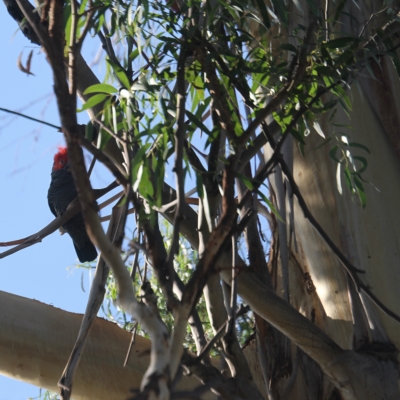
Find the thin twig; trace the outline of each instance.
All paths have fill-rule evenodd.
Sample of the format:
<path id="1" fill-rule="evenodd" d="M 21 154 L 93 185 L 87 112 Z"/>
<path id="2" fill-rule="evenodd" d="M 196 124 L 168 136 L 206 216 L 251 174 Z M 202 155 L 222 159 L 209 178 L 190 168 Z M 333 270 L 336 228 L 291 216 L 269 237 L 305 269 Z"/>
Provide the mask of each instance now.
<path id="1" fill-rule="evenodd" d="M 88 172 L 88 176 L 90 177 L 96 162 L 96 157 L 93 157 L 89 168 L 87 174 Z"/>
<path id="2" fill-rule="evenodd" d="M 100 220 L 101 222 L 105 222 L 110 220 L 111 216 L 112 215 L 106 215 L 108 216 L 101 217 Z M 127 215 L 131 215 L 131 214 L 135 213 L 135 209 L 133 207 L 131 208 L 127 211 Z M 99 207 L 100 209 L 100 206 Z"/>
<path id="3" fill-rule="evenodd" d="M 237 260 L 238 256 L 237 251 L 237 238 L 234 233 L 232 236 L 232 271 L 231 290 L 231 294 L 230 305 L 228 315 L 228 320 L 229 322 L 227 326 L 227 331 L 226 329 L 227 334 L 232 335 L 235 330 L 235 312 L 237 305 L 237 271 L 236 269 L 238 264 Z"/>
<path id="4" fill-rule="evenodd" d="M 176 199 L 171 202 L 163 205 L 160 207 L 153 206 L 153 209 L 161 213 L 163 213 L 167 212 L 170 208 L 174 206 L 178 203 L 178 199 Z M 185 201 L 189 204 L 198 204 L 198 199 L 190 198 L 188 197 L 191 195 L 197 192 L 197 188 L 192 188 L 189 192 L 185 193 Z"/>
<path id="5" fill-rule="evenodd" d="M 80 139 L 80 144 L 101 162 L 106 166 L 115 177 L 119 183 L 125 187 L 129 182 L 122 172 L 119 169 L 110 159 L 107 155 L 96 147 L 88 140 L 84 137 L 80 135 L 79 141 Z"/>
<path id="6" fill-rule="evenodd" d="M 128 363 L 131 352 L 133 345 L 135 342 L 136 335 L 138 324 L 138 322 L 136 322 L 132 328 L 131 331 L 132 334 L 131 339 L 127 352 L 124 363 L 123 367 L 126 367 L 127 363 Z"/>
<path id="7" fill-rule="evenodd" d="M 100 31 L 98 32 L 98 36 L 100 40 L 102 43 L 103 47 L 111 61 L 117 65 L 121 70 L 124 70 L 118 59 L 115 54 L 111 41 L 111 39 L 109 36 L 109 32 L 107 26 L 104 24 L 103 26 L 104 34 Z M 121 81 L 120 84 L 123 86 Z M 118 77 L 117 78 L 119 81 Z"/>
<path id="8" fill-rule="evenodd" d="M 59 131 L 61 131 L 61 127 L 47 122 L 39 119 L 34 118 L 18 112 L 3 108 L 0 108 L 0 111 L 20 116 L 26 119 L 34 121 L 48 126 L 56 129 Z"/>
<path id="9" fill-rule="evenodd" d="M 186 98 L 185 77 L 186 45 L 182 44 L 177 67 L 177 128 L 174 135 L 175 143 L 175 162 L 173 171 L 175 175 L 177 198 L 177 204 L 175 212 L 174 224 L 172 239 L 169 253 L 167 257 L 167 269 L 170 277 L 174 277 L 173 266 L 173 261 L 176 255 L 179 251 L 179 238 L 180 224 L 182 217 L 182 210 L 185 200 L 184 185 L 183 154 L 183 148 L 185 137 L 185 110 Z"/>
<path id="10" fill-rule="evenodd" d="M 81 50 L 84 40 L 85 39 L 87 34 L 91 28 L 93 24 L 93 20 L 92 18 L 94 14 L 95 10 L 95 8 L 93 8 L 93 4 L 92 0 L 88 0 L 88 6 L 87 15 L 85 21 L 85 25 L 79 38 L 76 44 L 79 51 Z M 80 18 L 83 15 L 79 15 Z"/>
<path id="11" fill-rule="evenodd" d="M 368 20 L 364 25 L 361 31 L 360 32 L 359 37 L 361 37 L 368 25 L 374 17 L 375 17 L 384 12 L 388 9 L 388 7 L 384 7 L 383 9 L 375 13 L 371 14 Z"/>
<path id="12" fill-rule="evenodd" d="M 114 195 L 110 198 L 105 201 L 99 205 L 99 208 L 100 210 L 104 208 L 110 204 L 112 203 L 123 195 L 124 191 L 120 191 L 120 192 Z"/>
<path id="13" fill-rule="evenodd" d="M 229 321 L 229 319 L 227 319 L 223 325 L 221 325 L 217 332 L 216 332 L 214 336 L 206 345 L 202 350 L 200 353 L 194 360 L 195 363 L 200 363 L 208 353 L 211 349 L 223 335 L 225 331 Z M 250 306 L 243 306 L 243 304 L 241 304 L 239 309 L 235 311 L 234 312 L 235 319 L 246 313 L 250 310 Z"/>
<path id="14" fill-rule="evenodd" d="M 123 145 L 124 143 L 125 145 L 125 140 L 121 138 L 109 128 L 101 121 L 100 120 L 96 118 L 92 118 L 92 121 L 99 125 L 100 127 L 108 133 L 116 140 Z"/>
<path id="15" fill-rule="evenodd" d="M 132 267 L 131 276 L 132 281 L 135 282 L 135 277 L 138 266 L 139 255 L 139 251 L 136 251 L 134 255 L 134 259 L 132 263 Z M 139 237 L 140 239 L 140 236 Z"/>
<path id="16" fill-rule="evenodd" d="M 71 96 L 76 96 L 76 57 L 77 47 L 76 38 L 79 19 L 78 12 L 78 5 L 77 0 L 71 0 L 71 24 L 70 37 L 66 39 L 69 40 L 68 47 L 68 68 L 69 88 L 69 92 Z"/>

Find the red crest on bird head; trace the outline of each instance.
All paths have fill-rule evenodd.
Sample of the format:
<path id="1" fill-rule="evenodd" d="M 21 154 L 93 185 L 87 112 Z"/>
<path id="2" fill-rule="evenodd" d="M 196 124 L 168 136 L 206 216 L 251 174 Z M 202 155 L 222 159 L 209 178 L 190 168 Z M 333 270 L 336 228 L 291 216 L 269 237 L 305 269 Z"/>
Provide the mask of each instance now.
<path id="1" fill-rule="evenodd" d="M 53 170 L 59 170 L 65 167 L 68 161 L 68 155 L 67 148 L 65 147 L 58 147 L 58 153 L 56 153 L 54 157 Z"/>

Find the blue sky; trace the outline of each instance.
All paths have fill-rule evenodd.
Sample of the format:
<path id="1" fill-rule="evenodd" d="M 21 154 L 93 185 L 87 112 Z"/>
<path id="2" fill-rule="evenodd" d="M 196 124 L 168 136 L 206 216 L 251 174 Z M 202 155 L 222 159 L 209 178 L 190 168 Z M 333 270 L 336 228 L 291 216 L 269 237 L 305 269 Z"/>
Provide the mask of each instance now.
<path id="1" fill-rule="evenodd" d="M 58 146 L 64 143 L 62 134 L 55 130 L 28 120 L 0 112 L 0 182 L 1 186 L 0 207 L 0 243 L 25 237 L 41 229 L 53 219 L 47 203 L 47 195 L 53 156 Z M 88 294 L 90 280 L 89 273 L 75 267 L 77 259 L 72 243 L 67 235 L 61 236 L 56 232 L 42 242 L 10 256 L 0 260 L 1 275 L 0 290 L 38 300 L 69 311 L 83 313 Z M 23 36 L 1 2 L 0 9 L 1 20 L 0 29 L 0 51 L 2 55 L 0 81 L 0 107 L 17 111 L 59 125 L 59 119 L 54 98 L 52 94 L 52 72 L 38 46 L 30 44 Z M 24 400 L 30 397 L 38 397 L 39 388 L 0 375 L 0 400 Z M 17 69 L 17 60 L 22 50 L 24 61 L 32 49 L 34 50 L 31 69 L 35 76 L 28 76 Z M 104 187 L 113 179 L 103 172 L 95 171 L 93 175 L 94 187 Z M 99 48 L 95 47 L 86 52 L 88 60 L 93 59 Z M 80 114 L 81 123 L 88 119 L 85 114 Z M 81 290 L 81 281 L 86 291 Z M 8 249 L 3 247 L 0 252 Z"/>

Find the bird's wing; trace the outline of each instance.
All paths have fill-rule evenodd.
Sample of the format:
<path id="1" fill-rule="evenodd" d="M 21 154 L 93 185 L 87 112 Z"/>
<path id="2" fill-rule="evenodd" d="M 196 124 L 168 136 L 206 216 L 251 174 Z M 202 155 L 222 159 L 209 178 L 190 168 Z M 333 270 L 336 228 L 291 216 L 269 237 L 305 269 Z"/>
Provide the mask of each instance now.
<path id="1" fill-rule="evenodd" d="M 48 204 L 50 209 L 52 213 L 55 217 L 59 217 L 58 216 L 49 199 L 48 197 Z"/>

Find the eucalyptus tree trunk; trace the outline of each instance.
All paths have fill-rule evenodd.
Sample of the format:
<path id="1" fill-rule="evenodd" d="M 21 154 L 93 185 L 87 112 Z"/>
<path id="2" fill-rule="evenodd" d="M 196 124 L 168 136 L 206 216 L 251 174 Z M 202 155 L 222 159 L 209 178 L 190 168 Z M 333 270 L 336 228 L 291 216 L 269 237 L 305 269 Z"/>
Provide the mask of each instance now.
<path id="1" fill-rule="evenodd" d="M 348 115 L 340 106 L 335 114 L 327 113 L 318 121 L 323 134 L 334 139 L 327 143 L 313 127 L 301 152 L 299 142 L 293 139 L 283 149 L 283 155 L 310 212 L 341 251 L 354 266 L 364 272 L 357 275 L 380 301 L 395 313 L 400 314 L 399 292 L 400 270 L 398 261 L 400 252 L 400 215 L 397 209 L 400 198 L 400 138 L 398 129 L 400 125 L 400 88 L 399 77 L 389 57 L 381 57 L 359 76 L 349 89 L 348 94 L 352 102 L 352 110 Z M 354 349 L 356 354 L 373 356 L 377 375 L 383 371 L 387 382 L 377 380 L 376 393 L 367 388 L 363 398 L 400 398 L 396 388 L 398 377 L 398 351 L 400 343 L 400 324 L 381 311 L 365 293 L 359 292 L 336 256 L 305 215 L 286 176 L 278 166 L 270 180 L 277 208 L 284 217 L 286 224 L 277 221 L 273 226 L 273 243 L 271 247 L 269 266 L 272 276 L 276 276 L 276 291 L 284 297 L 287 292 L 291 304 L 319 327 L 343 349 Z M 320 367 L 300 350 L 293 347 L 290 373 L 273 383 L 275 399 L 330 399 L 347 396 L 336 389 L 321 371 Z M 367 201 L 365 209 L 346 186 L 345 179 L 330 151 L 340 140 L 360 144 L 370 150 L 364 185 Z M 348 13 L 327 34 L 334 34 L 340 37 L 340 32 L 357 36 L 364 27 L 371 35 L 382 22 L 378 14 L 385 6 L 382 1 L 368 1 L 358 7 L 354 2 L 347 2 L 344 11 Z M 311 15 L 302 15 L 293 4 L 289 32 L 300 23 L 307 26 L 312 19 Z M 319 5 L 329 16 L 335 13 L 335 2 L 321 1 Z M 366 380 L 349 376 L 353 387 L 367 387 Z M 393 393 L 384 393 L 389 381 L 393 386 Z M 289 285 L 285 285 L 285 268 L 288 268 Z M 299 3 L 303 10 L 308 10 L 307 1 Z M 265 154 L 271 154 L 270 146 L 265 145 Z M 353 154 L 364 156 L 366 152 L 361 150 Z M 265 336 L 264 346 L 272 345 Z M 352 360 L 345 361 L 351 370 Z M 284 364 L 281 368 L 287 370 Z"/>

